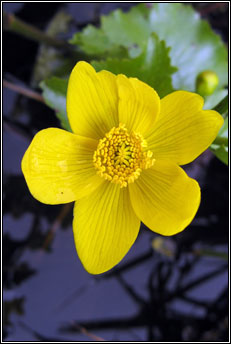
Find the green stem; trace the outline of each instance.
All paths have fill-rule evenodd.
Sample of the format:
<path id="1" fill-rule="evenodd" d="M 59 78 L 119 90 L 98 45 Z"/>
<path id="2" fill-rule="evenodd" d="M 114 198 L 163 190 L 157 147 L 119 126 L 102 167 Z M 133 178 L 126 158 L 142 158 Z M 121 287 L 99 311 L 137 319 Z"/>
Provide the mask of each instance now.
<path id="1" fill-rule="evenodd" d="M 218 136 L 213 142 L 213 144 L 217 145 L 221 145 L 228 146 L 228 138 L 224 137 L 222 137 Z"/>
<path id="2" fill-rule="evenodd" d="M 216 105 L 213 109 L 214 110 L 218 112 L 222 115 L 224 119 L 227 117 L 228 111 L 228 95 L 224 97 L 221 101 L 221 102 Z"/>
<path id="3" fill-rule="evenodd" d="M 16 17 L 12 14 L 9 14 L 5 12 L 3 12 L 3 30 L 7 30 L 23 35 L 23 36 L 36 41 L 39 42 L 56 47 L 57 48 L 63 48 L 66 50 L 73 50 L 71 45 L 70 45 L 64 41 L 58 39 L 50 36 L 41 31 L 33 26 L 24 22 Z"/>
<path id="4" fill-rule="evenodd" d="M 195 249 L 194 254 L 202 256 L 208 256 L 221 258 L 225 260 L 228 260 L 228 254 L 224 252 L 217 252 L 212 250 L 206 249 L 198 249 L 200 250 L 196 250 Z"/>

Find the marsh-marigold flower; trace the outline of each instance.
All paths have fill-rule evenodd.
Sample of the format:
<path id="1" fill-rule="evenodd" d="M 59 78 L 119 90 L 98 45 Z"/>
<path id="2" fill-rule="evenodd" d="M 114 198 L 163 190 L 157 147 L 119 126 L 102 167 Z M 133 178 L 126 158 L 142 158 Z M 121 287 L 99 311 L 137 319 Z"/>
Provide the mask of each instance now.
<path id="1" fill-rule="evenodd" d="M 194 179 L 189 178 L 180 166 L 189 163 L 211 145 L 223 123 L 222 117 L 214 110 L 202 110 L 203 98 L 197 94 L 184 91 L 176 91 L 160 99 L 154 89 L 135 78 L 128 78 L 124 75 L 115 75 L 107 71 L 96 73 L 93 67 L 85 62 L 78 62 L 70 76 L 67 94 L 67 114 L 73 133 L 61 129 L 51 128 L 40 131 L 36 134 L 22 160 L 22 170 L 31 193 L 39 201 L 49 204 L 57 204 L 75 201 L 73 226 L 76 249 L 80 259 L 88 272 L 98 274 L 107 271 L 121 261 L 135 241 L 139 231 L 141 221 L 154 232 L 167 236 L 174 235 L 187 227 L 196 214 L 200 201 L 200 187 Z"/>

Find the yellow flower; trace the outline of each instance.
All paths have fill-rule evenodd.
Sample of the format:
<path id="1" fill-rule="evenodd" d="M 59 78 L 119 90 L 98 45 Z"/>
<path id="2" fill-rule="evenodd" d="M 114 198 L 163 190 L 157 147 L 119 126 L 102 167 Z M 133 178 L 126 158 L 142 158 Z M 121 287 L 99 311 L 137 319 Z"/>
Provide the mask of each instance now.
<path id="1" fill-rule="evenodd" d="M 22 170 L 31 193 L 39 201 L 49 204 L 57 204 L 75 201 L 73 226 L 75 243 L 78 255 L 87 271 L 94 274 L 102 273 L 114 267 L 126 254 L 135 241 L 139 231 L 141 221 L 153 231 L 166 236 L 174 235 L 187 227 L 196 214 L 200 201 L 200 187 L 194 179 L 189 178 L 182 168 L 178 166 L 189 163 L 204 151 L 213 141 L 223 123 L 222 117 L 214 110 L 202 110 L 203 100 L 199 95 L 184 91 L 173 92 L 160 100 L 158 95 L 151 87 L 135 78 L 128 78 L 122 74 L 117 76 L 107 71 L 96 73 L 93 67 L 85 62 L 80 62 L 74 67 L 69 80 L 67 95 L 67 114 L 73 133 L 58 128 L 48 128 L 36 134 L 22 160 Z"/>

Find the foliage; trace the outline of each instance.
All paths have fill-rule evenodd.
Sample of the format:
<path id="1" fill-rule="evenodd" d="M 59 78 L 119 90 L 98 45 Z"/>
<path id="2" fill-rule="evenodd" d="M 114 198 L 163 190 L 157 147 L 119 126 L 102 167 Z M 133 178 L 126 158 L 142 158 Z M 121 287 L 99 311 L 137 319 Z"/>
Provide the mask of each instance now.
<path id="1" fill-rule="evenodd" d="M 60 78 L 54 77 L 45 80 L 39 84 L 43 91 L 43 96 L 45 100 L 46 104 L 56 111 L 56 115 L 60 121 L 62 127 L 67 130 L 71 132 L 70 124 L 69 124 L 66 112 L 66 98 L 67 84 L 68 84 L 67 80 L 64 80 Z"/>
<path id="2" fill-rule="evenodd" d="M 110 50 L 120 46 L 127 48 L 129 56 L 132 57 L 145 49 L 147 41 L 153 32 L 162 40 L 166 41 L 166 46 L 171 47 L 170 55 L 173 65 L 179 69 L 173 77 L 173 82 L 175 89 L 182 89 L 191 91 L 195 91 L 195 81 L 198 74 L 204 70 L 212 70 L 218 75 L 220 82 L 220 87 L 227 85 L 227 50 L 219 36 L 214 33 L 207 22 L 200 19 L 199 15 L 189 6 L 178 3 L 154 3 L 149 10 L 144 4 L 140 4 L 132 8 L 130 12 L 124 13 L 120 10 L 115 11 L 106 16 L 102 16 L 101 23 L 101 27 L 98 29 L 87 26 L 83 32 L 75 34 L 71 41 L 86 53 L 103 55 Z M 100 37 L 99 44 L 95 50 L 94 47 Z"/>
<path id="3" fill-rule="evenodd" d="M 219 112 L 223 117 L 224 119 L 224 123 L 218 134 L 216 139 L 210 147 L 211 151 L 224 163 L 228 166 L 228 96 L 227 96 L 222 99 L 222 101 L 213 109 Z"/>
<path id="4" fill-rule="evenodd" d="M 130 77 L 136 77 L 155 88 L 161 98 L 176 89 L 181 89 L 196 92 L 196 77 L 205 70 L 212 70 L 220 81 L 213 94 L 205 97 L 205 108 L 210 108 L 218 104 L 227 93 L 225 87 L 227 83 L 227 50 L 220 37 L 214 33 L 207 22 L 200 19 L 199 15 L 190 6 L 178 3 L 155 3 L 149 8 L 144 4 L 139 4 L 131 9 L 127 14 L 118 9 L 101 18 L 101 26 L 97 28 L 91 24 L 85 27 L 81 32 L 75 33 L 70 41 L 77 49 L 82 51 L 92 60 L 92 64 L 98 71 L 105 69 L 117 74 L 122 73 Z M 57 77 L 44 80 L 40 85 L 43 90 L 43 95 L 46 102 L 50 107 L 56 110 L 56 114 L 64 129 L 71 131 L 66 114 L 65 101 L 67 81 Z M 217 157 L 221 159 L 224 163 L 228 163 L 228 154 L 227 145 L 217 140 L 216 144 L 212 145 L 211 149 Z M 219 136 L 227 138 L 227 132 L 222 129 Z"/>
<path id="5" fill-rule="evenodd" d="M 130 77 L 136 77 L 141 80 L 145 82 L 151 86 L 156 90 L 160 97 L 162 97 L 172 92 L 173 90 L 171 76 L 177 69 L 171 66 L 171 62 L 169 56 L 169 48 L 167 48 L 164 41 L 160 41 L 156 34 L 151 34 L 144 48 L 142 53 L 137 57 L 132 59 L 108 59 L 105 61 L 93 61 L 92 64 L 95 68 L 98 71 L 103 69 L 108 70 L 116 74 L 122 73 Z"/>
<path id="6" fill-rule="evenodd" d="M 224 123 L 224 124 L 220 130 L 220 131 L 216 139 L 210 148 L 213 153 L 224 163 L 227 165 L 228 165 L 228 117 L 226 117 Z"/>

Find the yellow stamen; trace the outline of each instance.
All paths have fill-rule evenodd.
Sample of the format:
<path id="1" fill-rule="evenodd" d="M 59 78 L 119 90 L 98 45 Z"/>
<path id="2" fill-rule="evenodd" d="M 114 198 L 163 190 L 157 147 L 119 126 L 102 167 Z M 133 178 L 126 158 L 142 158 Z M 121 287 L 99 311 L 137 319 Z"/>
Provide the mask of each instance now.
<path id="1" fill-rule="evenodd" d="M 93 162 L 98 174 L 105 179 L 120 185 L 121 188 L 126 187 L 129 183 L 133 183 L 139 176 L 142 170 L 153 166 L 155 159 L 152 158 L 152 152 L 148 151 L 144 152 L 143 149 L 148 145 L 141 135 L 133 132 L 129 134 L 124 124 L 120 124 L 117 128 L 113 127 L 110 132 L 106 134 L 104 138 L 100 140 L 97 149 L 94 153 Z"/>

